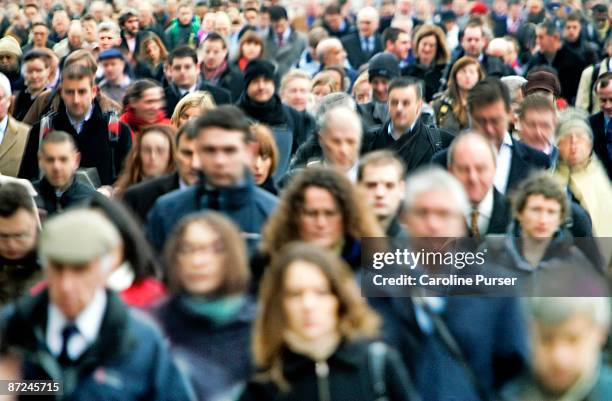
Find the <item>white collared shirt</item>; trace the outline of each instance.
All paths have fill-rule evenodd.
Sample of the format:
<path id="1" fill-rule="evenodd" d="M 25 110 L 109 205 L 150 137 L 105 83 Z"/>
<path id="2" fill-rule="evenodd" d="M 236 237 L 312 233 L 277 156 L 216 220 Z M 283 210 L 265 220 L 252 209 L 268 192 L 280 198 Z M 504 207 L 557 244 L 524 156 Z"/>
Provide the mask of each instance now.
<path id="1" fill-rule="evenodd" d="M 356 183 L 357 182 L 358 164 L 360 163 L 355 163 L 348 171 L 347 169 L 346 175 L 352 183 Z"/>
<path id="2" fill-rule="evenodd" d="M 506 132 L 501 146 L 498 152 L 496 171 L 494 178 L 494 186 L 500 193 L 505 194 L 507 189 L 509 175 L 511 166 L 512 154 L 512 148 L 513 144 L 509 133 Z"/>
<path id="3" fill-rule="evenodd" d="M 91 117 L 93 113 L 93 103 L 92 106 L 88 112 L 85 116 L 81 121 L 77 121 L 73 119 L 69 112 L 66 113 L 68 117 L 69 121 L 77 133 L 79 135 L 81 131 L 85 122 L 87 122 Z"/>
<path id="4" fill-rule="evenodd" d="M 197 81 L 193 86 L 188 89 L 178 88 L 181 96 L 185 96 L 186 94 L 191 93 L 196 91 L 197 83 Z"/>
<path id="5" fill-rule="evenodd" d="M 78 359 L 97 338 L 102 324 L 107 304 L 107 296 L 104 289 L 98 289 L 93 299 L 74 321 L 78 331 L 69 339 L 67 348 L 68 356 L 73 360 Z M 46 341 L 49 349 L 56 358 L 61 354 L 63 342 L 62 332 L 66 325 L 70 323 L 69 319 L 62 313 L 60 309 L 50 301 L 47 310 L 47 318 Z"/>
<path id="6" fill-rule="evenodd" d="M 8 125 L 8 113 L 0 122 L 0 144 L 1 144 L 5 136 Z"/>
<path id="7" fill-rule="evenodd" d="M 483 236 L 487 232 L 492 214 L 493 210 L 494 199 L 493 192 L 493 187 L 491 187 L 481 202 L 477 205 L 476 209 L 478 212 L 478 232 Z M 471 216 L 467 215 L 466 219 L 471 229 Z"/>

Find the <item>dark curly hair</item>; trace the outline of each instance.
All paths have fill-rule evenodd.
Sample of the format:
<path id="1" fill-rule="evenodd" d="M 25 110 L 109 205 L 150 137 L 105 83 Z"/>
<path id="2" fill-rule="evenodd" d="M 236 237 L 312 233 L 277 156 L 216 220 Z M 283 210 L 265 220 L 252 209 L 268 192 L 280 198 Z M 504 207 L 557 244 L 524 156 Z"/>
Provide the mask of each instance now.
<path id="1" fill-rule="evenodd" d="M 360 189 L 354 186 L 341 172 L 323 167 L 308 167 L 295 176 L 289 185 L 283 192 L 279 204 L 274 213 L 269 219 L 263 230 L 262 249 L 265 253 L 273 254 L 289 242 L 300 240 L 299 231 L 299 218 L 302 214 L 302 210 L 304 206 L 306 189 L 313 187 L 325 189 L 330 193 L 341 210 L 345 234 L 357 240 L 363 237 L 379 237 L 384 235 L 371 211 L 364 202 L 364 197 L 360 195 Z"/>

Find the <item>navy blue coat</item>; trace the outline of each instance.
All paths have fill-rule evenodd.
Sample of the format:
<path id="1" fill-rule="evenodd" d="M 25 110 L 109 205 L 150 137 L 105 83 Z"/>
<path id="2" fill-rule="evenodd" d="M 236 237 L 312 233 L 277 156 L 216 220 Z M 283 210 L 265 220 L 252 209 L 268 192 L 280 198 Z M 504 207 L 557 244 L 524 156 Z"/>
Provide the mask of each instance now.
<path id="1" fill-rule="evenodd" d="M 202 313 L 192 309 L 184 301 L 185 297 L 179 294 L 163 302 L 151 311 L 166 333 L 176 357 L 187 365 L 188 375 L 200 400 L 210 400 L 230 393 L 249 379 L 253 371 L 250 355 L 251 343 L 251 332 L 256 312 L 256 306 L 252 299 L 246 298 L 241 308 L 225 322 L 217 323 Z"/>
<path id="2" fill-rule="evenodd" d="M 35 297 L 22 299 L 3 314 L 6 318 L 2 322 L 4 340 L 8 346 L 13 347 L 24 357 L 24 380 L 54 380 L 63 382 L 64 400 L 109 401 L 113 400 L 130 401 L 188 401 L 194 399 L 193 390 L 174 362 L 168 348 L 156 326 L 143 315 L 128 309 L 115 294 L 109 291 L 107 306 L 98 338 L 72 366 L 63 369 L 47 347 L 45 339 L 48 301 L 48 292 L 45 291 Z"/>
<path id="3" fill-rule="evenodd" d="M 245 184 L 239 187 L 223 188 L 216 190 L 210 190 L 205 186 L 204 177 L 200 177 L 199 183 L 191 187 L 170 192 L 157 200 L 148 215 L 146 225 L 146 235 L 156 249 L 161 250 L 167 238 L 175 226 L 183 217 L 196 212 L 208 210 L 215 210 L 224 214 L 234 222 L 245 235 L 249 249 L 253 250 L 259 241 L 261 230 L 268 217 L 273 211 L 277 203 L 278 199 L 267 191 L 258 187 L 254 183 L 251 175 L 247 174 Z"/>
<path id="4" fill-rule="evenodd" d="M 525 323 L 521 313 L 517 299 L 507 298 L 447 297 L 445 310 L 441 313 L 441 317 L 456 340 L 472 370 L 489 398 L 508 381 L 522 372 L 528 355 Z M 384 328 L 381 332 L 385 340 L 399 350 L 423 400 L 432 401 L 470 400 L 476 401 L 481 399 L 464 368 L 453 355 L 438 334 L 427 334 L 422 331 L 417 323 L 414 305 L 411 298 L 372 298 L 370 303 L 383 315 Z"/>

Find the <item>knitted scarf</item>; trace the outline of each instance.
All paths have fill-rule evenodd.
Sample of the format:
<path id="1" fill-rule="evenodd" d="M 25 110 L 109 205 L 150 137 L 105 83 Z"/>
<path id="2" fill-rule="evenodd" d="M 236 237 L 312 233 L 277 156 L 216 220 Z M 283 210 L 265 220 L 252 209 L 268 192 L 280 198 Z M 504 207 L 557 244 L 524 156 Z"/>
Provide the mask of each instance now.
<path id="1" fill-rule="evenodd" d="M 239 107 L 246 112 L 248 116 L 262 123 L 272 126 L 281 125 L 285 120 L 281 99 L 276 93 L 267 102 L 263 103 L 256 102 L 252 100 L 246 95 L 246 91 L 244 91 L 238 103 L 238 107 Z"/>

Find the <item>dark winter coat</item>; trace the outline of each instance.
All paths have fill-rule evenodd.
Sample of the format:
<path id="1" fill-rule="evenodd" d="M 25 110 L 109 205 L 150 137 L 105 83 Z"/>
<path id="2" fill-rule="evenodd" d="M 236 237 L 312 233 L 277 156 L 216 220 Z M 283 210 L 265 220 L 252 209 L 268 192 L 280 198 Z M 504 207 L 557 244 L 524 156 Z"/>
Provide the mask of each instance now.
<path id="1" fill-rule="evenodd" d="M 417 58 L 414 63 L 407 66 L 402 70 L 401 75 L 413 77 L 420 79 L 425 83 L 425 89 L 424 98 L 426 102 L 430 102 L 439 90 L 444 71 L 446 68 L 446 64 L 434 64 L 430 66 L 424 66 L 419 63 Z"/>
<path id="2" fill-rule="evenodd" d="M 57 113 L 53 116 L 51 125 L 53 130 L 65 131 L 73 137 L 81 156 L 80 168 L 95 167 L 98 172 L 102 185 L 112 185 L 122 170 L 123 163 L 132 145 L 132 136 L 129 127 L 123 123 L 119 123 L 119 134 L 116 142 L 111 142 L 109 137 L 108 118 L 101 110 L 99 102 L 95 99 L 93 105 L 93 111 L 91 117 L 83 125 L 79 135 L 70 122 L 63 102 L 61 102 Z M 37 155 L 39 143 L 40 121 L 33 126 L 29 137 L 21 167 L 19 177 L 34 180 L 39 179 L 39 172 Z"/>
<path id="3" fill-rule="evenodd" d="M 259 240 L 261 230 L 267 219 L 276 206 L 278 199 L 267 191 L 258 187 L 254 183 L 251 175 L 247 174 L 244 184 L 236 187 L 211 189 L 206 185 L 204 177 L 200 177 L 199 183 L 186 189 L 173 191 L 161 197 L 156 201 L 147 218 L 145 229 L 150 242 L 157 250 L 161 250 L 167 238 L 181 218 L 198 211 L 215 210 L 224 214 L 232 220 L 246 236 L 250 249 L 254 249 Z"/>
<path id="4" fill-rule="evenodd" d="M 147 319 L 137 312 L 128 309 L 113 292 L 107 291 L 108 300 L 100 331 L 96 340 L 72 366 L 62 368 L 58 361 L 50 352 L 46 344 L 46 324 L 49 299 L 47 290 L 34 297 L 23 298 L 16 304 L 3 311 L 2 320 L 3 337 L 7 345 L 16 349 L 24 358 L 24 380 L 54 380 L 63 382 L 63 396 L 55 399 L 62 400 L 79 400 L 102 401 L 118 400 L 127 401 L 161 400 L 173 401 L 194 400 L 193 391 L 173 360 L 168 347 L 164 342 L 160 331 Z"/>
<path id="5" fill-rule="evenodd" d="M 91 197 L 98 193 L 92 186 L 85 184 L 75 178 L 70 186 L 58 197 L 55 192 L 55 187 L 54 189 L 45 177 L 33 184 L 38 194 L 36 200 L 38 207 L 47 211 L 48 215 L 54 214 L 74 205 L 84 202 Z"/>
<path id="6" fill-rule="evenodd" d="M 291 387 L 289 393 L 282 394 L 273 382 L 253 380 L 249 382 L 239 401 L 362 401 L 371 401 L 376 399 L 368 359 L 368 347 L 367 342 L 344 342 L 339 347 L 324 363 L 328 366 L 329 371 L 328 375 L 316 376 L 315 361 L 305 356 L 293 352 L 287 348 L 283 348 L 283 374 Z M 408 401 L 417 399 L 408 374 L 397 353 L 393 349 L 388 349 L 385 359 L 385 380 L 388 401 Z M 327 398 L 319 391 L 323 383 L 327 383 L 329 387 L 329 397 Z"/>
<path id="7" fill-rule="evenodd" d="M 404 162 L 408 172 L 412 171 L 418 167 L 428 163 L 436 152 L 449 146 L 453 138 L 451 134 L 446 131 L 426 126 L 419 118 L 411 131 L 403 134 L 397 141 L 389 134 L 389 121 L 379 131 L 367 133 L 363 140 L 362 151 L 364 153 L 375 150 L 384 149 L 388 149 L 394 151 Z"/>
<path id="8" fill-rule="evenodd" d="M 234 316 L 224 323 L 216 323 L 208 317 L 189 308 L 185 301 L 185 295 L 178 294 L 168 299 L 153 309 L 152 314 L 162 327 L 171 344 L 172 351 L 177 358 L 187 366 L 188 376 L 193 385 L 199 400 L 211 400 L 218 396 L 225 395 L 237 386 L 244 384 L 253 372 L 250 354 L 252 325 L 255 319 L 256 309 L 255 303 L 251 298 L 246 298 L 243 305 Z"/>

